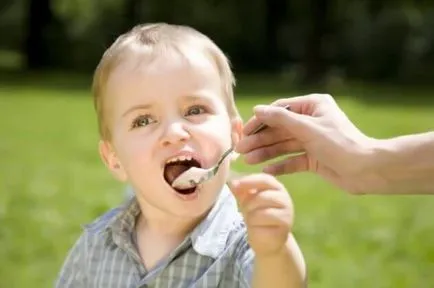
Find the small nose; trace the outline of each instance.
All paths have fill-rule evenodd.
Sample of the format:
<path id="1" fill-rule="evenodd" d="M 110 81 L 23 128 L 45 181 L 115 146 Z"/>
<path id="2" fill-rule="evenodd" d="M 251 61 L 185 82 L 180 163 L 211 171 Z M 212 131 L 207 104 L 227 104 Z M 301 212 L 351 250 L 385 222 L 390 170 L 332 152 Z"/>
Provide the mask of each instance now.
<path id="1" fill-rule="evenodd" d="M 163 146 L 167 146 L 173 144 L 175 144 L 181 142 L 185 142 L 190 136 L 190 134 L 188 133 L 180 122 L 174 122 L 166 125 L 164 129 L 163 134 L 161 138 L 161 145 Z"/>

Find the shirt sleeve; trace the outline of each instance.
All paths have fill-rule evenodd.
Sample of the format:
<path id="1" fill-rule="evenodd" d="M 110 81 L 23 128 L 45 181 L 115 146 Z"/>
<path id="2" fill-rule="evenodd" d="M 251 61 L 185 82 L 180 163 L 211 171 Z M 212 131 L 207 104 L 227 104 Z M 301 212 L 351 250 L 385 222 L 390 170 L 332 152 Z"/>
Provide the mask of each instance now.
<path id="1" fill-rule="evenodd" d="M 85 263 L 86 247 L 86 235 L 82 234 L 71 249 L 70 249 L 61 269 L 61 270 L 57 279 L 55 287 L 59 288 L 85 287 L 85 275 L 86 267 Z"/>
<path id="2" fill-rule="evenodd" d="M 243 233 L 243 235 L 240 240 L 237 249 L 235 253 L 236 255 L 235 270 L 235 275 L 237 275 L 239 286 L 241 288 L 248 288 L 252 287 L 253 274 L 254 262 L 254 253 L 249 244 L 247 240 L 247 233 Z"/>

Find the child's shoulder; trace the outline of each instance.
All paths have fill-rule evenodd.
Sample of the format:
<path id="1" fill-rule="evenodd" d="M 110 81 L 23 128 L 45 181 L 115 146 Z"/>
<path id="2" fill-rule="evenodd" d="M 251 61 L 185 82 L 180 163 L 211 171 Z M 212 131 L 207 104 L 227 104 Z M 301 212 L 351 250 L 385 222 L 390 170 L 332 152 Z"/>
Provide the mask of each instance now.
<path id="1" fill-rule="evenodd" d="M 105 231 L 108 226 L 114 221 L 122 211 L 123 209 L 123 205 L 118 206 L 107 211 L 90 222 L 90 223 L 83 225 L 83 228 L 87 233 L 95 235 Z"/>

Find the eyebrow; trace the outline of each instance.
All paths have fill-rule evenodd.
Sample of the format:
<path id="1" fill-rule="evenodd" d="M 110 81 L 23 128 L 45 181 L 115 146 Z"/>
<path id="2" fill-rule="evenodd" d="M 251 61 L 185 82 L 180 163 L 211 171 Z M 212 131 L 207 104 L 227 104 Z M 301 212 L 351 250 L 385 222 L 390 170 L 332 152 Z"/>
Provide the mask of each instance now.
<path id="1" fill-rule="evenodd" d="M 124 117 L 128 114 L 136 110 L 144 110 L 149 109 L 153 106 L 149 104 L 138 104 L 140 105 L 136 105 L 126 110 L 122 115 L 122 117 Z"/>
<path id="2" fill-rule="evenodd" d="M 214 97 L 212 94 L 205 92 L 200 92 L 196 94 L 192 94 L 184 96 L 182 97 L 189 101 L 193 101 L 202 100 L 211 101 L 215 98 Z"/>

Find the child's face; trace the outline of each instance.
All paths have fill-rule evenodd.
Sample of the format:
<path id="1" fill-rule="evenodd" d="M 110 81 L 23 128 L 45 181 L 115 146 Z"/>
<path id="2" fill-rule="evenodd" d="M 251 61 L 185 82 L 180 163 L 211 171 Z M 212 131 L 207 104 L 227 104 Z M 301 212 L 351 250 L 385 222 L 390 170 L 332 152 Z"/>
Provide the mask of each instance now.
<path id="1" fill-rule="evenodd" d="M 241 134 L 241 124 L 240 119 L 231 120 L 228 114 L 219 75 L 216 69 L 209 60 L 202 55 L 196 54 L 187 61 L 179 56 L 175 56 L 158 59 L 143 67 L 137 65 L 138 59 L 131 59 L 116 69 L 108 80 L 106 94 L 108 122 L 112 137 L 111 141 L 102 142 L 100 146 L 101 155 L 109 168 L 120 181 L 129 181 L 135 189 L 138 197 L 149 209 L 177 216 L 196 217 L 206 212 L 214 202 L 226 179 L 229 168 L 229 160 L 224 163 L 216 177 L 198 187 L 195 192 L 187 195 L 179 193 L 169 185 L 177 173 L 175 168 L 167 168 L 167 161 L 178 155 L 188 155 L 200 162 L 202 168 L 208 168 L 214 165 L 222 154 L 236 142 Z"/>

